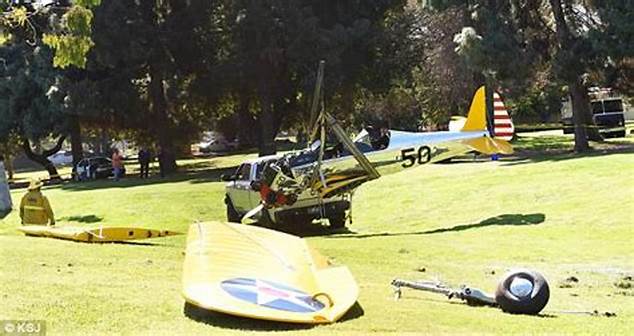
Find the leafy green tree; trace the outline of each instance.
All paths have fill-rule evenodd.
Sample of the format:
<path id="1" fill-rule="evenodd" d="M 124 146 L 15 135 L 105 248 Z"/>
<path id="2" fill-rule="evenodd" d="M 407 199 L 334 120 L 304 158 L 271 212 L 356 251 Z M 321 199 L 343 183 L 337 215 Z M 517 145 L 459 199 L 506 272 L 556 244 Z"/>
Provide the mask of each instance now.
<path id="1" fill-rule="evenodd" d="M 626 32 L 632 30 L 625 25 L 628 20 L 614 19 L 608 24 L 601 24 L 598 12 L 608 17 L 617 13 L 606 10 L 610 5 L 593 2 L 569 0 L 523 1 L 434 1 L 435 5 L 442 9 L 461 3 L 469 14 L 464 26 L 472 27 L 478 38 L 458 49 L 472 66 L 476 70 L 509 88 L 511 93 L 517 97 L 526 92 L 532 87 L 545 87 L 544 79 L 553 80 L 560 85 L 568 88 L 573 104 L 573 117 L 575 125 L 575 150 L 580 152 L 588 149 L 588 138 L 600 140 L 601 136 L 593 125 L 592 116 L 590 112 L 587 88 L 590 84 L 587 80 L 592 72 L 604 73 L 607 63 L 597 46 L 603 44 L 596 41 L 605 41 L 606 34 L 593 41 L 591 32 L 595 31 L 594 36 L 599 36 L 611 30 Z M 619 2 L 619 8 L 625 10 L 631 6 L 628 1 Z M 618 14 L 624 18 L 628 15 Z M 458 42 L 466 40 L 458 38 Z"/>
<path id="2" fill-rule="evenodd" d="M 0 75 L 3 79 L 0 83 L 0 142 L 7 142 L 11 140 L 19 139 L 25 154 L 32 160 L 40 164 L 48 171 L 51 178 L 58 178 L 57 170 L 47 157 L 59 151 L 67 134 L 67 117 L 64 110 L 63 103 L 64 93 L 60 85 L 61 79 L 60 72 L 52 67 L 52 54 L 48 48 L 44 46 L 33 47 L 24 43 L 15 44 L 11 43 L 0 48 L 0 57 L 5 61 L 4 66 L 0 68 Z M 33 149 L 32 142 L 37 144 L 51 136 L 58 139 L 54 148 L 37 151 Z"/>
<path id="3" fill-rule="evenodd" d="M 164 168 L 169 172 L 176 168 L 175 159 L 179 149 L 198 135 L 202 121 L 206 120 L 207 107 L 192 96 L 191 81 L 205 61 L 212 58 L 204 55 L 204 41 L 213 30 L 207 26 L 212 24 L 210 17 L 215 5 L 214 1 L 147 1 L 130 3 L 122 0 L 111 0 L 94 9 L 93 33 L 94 47 L 89 55 L 86 70 L 75 73 L 69 94 L 70 105 L 82 118 L 92 124 L 114 129 L 131 131 L 140 143 L 158 145 L 162 154 Z"/>
<path id="4" fill-rule="evenodd" d="M 21 152 L 22 148 L 19 136 L 13 133 L 6 136 L 3 141 L 0 141 L 0 157 L 4 155 L 4 163 L 9 180 L 13 179 L 15 171 L 13 165 L 13 159 Z"/>
<path id="5" fill-rule="evenodd" d="M 617 0 L 613 1 L 593 1 L 596 11 L 589 37 L 591 42 L 603 61 L 599 63 L 603 72 L 603 85 L 616 88 L 629 97 L 634 95 L 634 2 L 626 0 Z"/>
<path id="6" fill-rule="evenodd" d="M 19 39 L 35 46 L 40 40 L 56 51 L 53 60 L 55 66 L 63 68 L 73 65 L 79 67 L 84 67 L 87 53 L 93 45 L 91 38 L 91 28 L 92 14 L 91 9 L 100 4 L 101 0 L 66 0 L 40 1 L 17 0 L 0 2 L 0 20 L 1 42 L 11 39 Z"/>
<path id="7" fill-rule="evenodd" d="M 325 59 L 327 63 L 325 86 L 327 105 L 333 113 L 347 120 L 354 108 L 355 99 L 360 93 L 360 87 L 371 85 L 373 65 L 378 56 L 375 36 L 382 31 L 386 17 L 391 10 L 402 10 L 405 1 L 379 1 L 369 2 L 347 1 L 264 1 L 242 0 L 225 2 L 226 14 L 223 21 L 228 30 L 228 51 L 221 77 L 227 79 L 230 86 L 227 91 L 239 97 L 238 110 L 243 118 L 255 122 L 259 133 L 260 155 L 275 153 L 274 138 L 282 125 L 301 125 L 305 132 L 310 126 L 310 118 L 308 114 L 314 82 L 316 67 L 320 59 Z"/>

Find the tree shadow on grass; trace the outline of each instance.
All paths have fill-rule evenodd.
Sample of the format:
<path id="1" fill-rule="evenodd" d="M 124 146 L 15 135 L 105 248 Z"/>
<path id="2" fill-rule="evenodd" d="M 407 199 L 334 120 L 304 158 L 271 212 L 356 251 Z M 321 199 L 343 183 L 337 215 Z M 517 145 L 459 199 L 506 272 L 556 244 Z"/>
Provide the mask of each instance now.
<path id="1" fill-rule="evenodd" d="M 346 227 L 335 229 L 330 228 L 330 227 L 319 222 L 314 222 L 309 224 L 303 223 L 299 223 L 299 225 L 294 225 L 294 223 L 289 223 L 285 224 L 283 223 L 277 224 L 271 229 L 289 234 L 303 238 L 308 237 L 327 236 L 331 235 L 344 234 L 354 234 L 355 232 L 350 230 Z"/>
<path id="2" fill-rule="evenodd" d="M 142 179 L 136 176 L 127 176 L 118 181 L 114 181 L 110 179 L 85 182 L 67 182 L 57 187 L 64 190 L 73 191 L 95 190 L 113 188 L 128 188 L 142 186 L 181 182 L 198 183 L 219 182 L 222 174 L 232 173 L 236 170 L 237 166 L 232 167 L 210 168 L 193 168 L 197 170 L 188 170 L 182 171 L 163 177 L 154 175 L 147 179 Z"/>
<path id="3" fill-rule="evenodd" d="M 67 221 L 83 223 L 95 223 L 103 221 L 103 217 L 101 217 L 94 215 L 85 215 L 83 216 L 72 216 L 60 218 L 60 221 Z"/>
<path id="4" fill-rule="evenodd" d="M 543 223 L 545 220 L 545 214 L 540 213 L 539 213 L 525 215 L 521 214 L 504 214 L 486 219 L 478 223 L 459 225 L 447 228 L 442 228 L 423 231 L 409 232 L 391 233 L 387 232 L 372 234 L 362 234 L 358 235 L 354 234 L 349 235 L 347 234 L 332 236 L 328 238 L 366 238 L 373 237 L 394 236 L 425 235 L 452 232 L 457 232 L 484 227 L 496 225 L 512 225 L 516 226 L 527 225 L 535 225 Z"/>
<path id="5" fill-rule="evenodd" d="M 608 157 L 617 154 L 634 153 L 634 143 L 620 140 L 608 140 L 603 143 L 592 143 L 593 148 L 586 152 L 582 153 L 574 153 L 572 144 L 568 146 L 561 146 L 555 145 L 551 146 L 547 143 L 543 145 L 539 143 L 531 143 L 532 147 L 528 147 L 524 149 L 517 149 L 515 157 L 510 160 L 502 164 L 505 166 L 512 166 L 532 163 L 547 162 L 547 161 L 556 162 L 576 159 L 598 157 Z M 534 139 L 530 141 L 539 141 Z"/>
<path id="6" fill-rule="evenodd" d="M 458 305 L 465 306 L 477 309 L 493 309 L 497 310 L 501 313 L 505 313 L 498 307 L 496 307 L 481 305 L 471 305 L 463 301 L 452 301 L 448 299 L 426 298 L 420 297 L 409 296 L 406 298 L 401 298 L 400 300 L 404 299 L 407 300 L 418 300 L 423 301 L 443 304 Z M 545 313 L 541 313 L 536 315 L 522 315 L 525 316 L 530 316 L 540 318 L 557 318 L 558 316 L 553 314 Z M 504 314 L 510 314 L 509 312 Z"/>
<path id="7" fill-rule="evenodd" d="M 197 322 L 228 329 L 232 329 L 258 331 L 280 331 L 303 330 L 314 328 L 317 324 L 307 324 L 291 323 L 263 320 L 236 316 L 208 310 L 191 304 L 186 302 L 183 311 L 185 316 Z M 337 323 L 352 320 L 360 317 L 364 315 L 364 310 L 357 301 L 350 309 Z"/>

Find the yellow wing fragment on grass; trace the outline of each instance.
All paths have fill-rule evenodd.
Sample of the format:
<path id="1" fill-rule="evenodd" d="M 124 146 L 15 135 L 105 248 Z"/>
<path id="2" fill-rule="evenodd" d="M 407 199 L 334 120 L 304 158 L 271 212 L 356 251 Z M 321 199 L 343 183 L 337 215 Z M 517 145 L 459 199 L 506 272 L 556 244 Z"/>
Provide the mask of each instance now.
<path id="1" fill-rule="evenodd" d="M 17 228 L 28 236 L 32 236 L 54 238 L 69 240 L 80 242 L 119 242 L 131 240 L 135 240 L 162 237 L 182 234 L 178 232 L 166 230 L 158 230 L 128 227 L 109 227 L 93 228 L 71 227 L 55 227 L 39 225 L 28 225 Z"/>
<path id="2" fill-rule="evenodd" d="M 209 222 L 190 225 L 183 271 L 183 296 L 187 302 L 203 309 L 250 318 L 284 322 L 313 324 L 334 322 L 346 313 L 355 303 L 358 297 L 358 286 L 347 267 L 330 265 L 326 258 L 308 246 L 305 240 L 294 236 L 258 227 L 229 223 Z"/>

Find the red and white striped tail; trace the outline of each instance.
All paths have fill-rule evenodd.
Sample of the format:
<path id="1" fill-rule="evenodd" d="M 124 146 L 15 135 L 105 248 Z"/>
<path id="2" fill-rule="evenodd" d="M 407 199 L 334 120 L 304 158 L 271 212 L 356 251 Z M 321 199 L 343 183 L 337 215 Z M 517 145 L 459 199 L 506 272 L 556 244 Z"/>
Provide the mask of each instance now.
<path id="1" fill-rule="evenodd" d="M 513 138 L 514 132 L 514 126 L 511 118 L 499 94 L 496 91 L 493 96 L 494 98 L 494 113 L 493 132 L 493 136 L 498 139 L 509 141 Z"/>

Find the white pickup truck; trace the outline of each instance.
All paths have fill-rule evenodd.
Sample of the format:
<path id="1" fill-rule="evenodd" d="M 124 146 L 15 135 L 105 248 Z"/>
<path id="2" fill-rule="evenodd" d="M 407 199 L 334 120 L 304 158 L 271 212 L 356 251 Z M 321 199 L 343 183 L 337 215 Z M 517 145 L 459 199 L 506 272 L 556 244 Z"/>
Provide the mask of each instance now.
<path id="1" fill-rule="evenodd" d="M 311 190 L 307 190 L 298 197 L 297 201 L 291 205 L 262 210 L 256 217 L 259 223 L 266 226 L 274 227 L 281 224 L 293 227 L 310 224 L 314 219 L 327 218 L 331 228 L 344 228 L 346 221 L 346 212 L 350 207 L 350 201 L 344 197 L 334 197 L 321 199 L 316 195 L 311 194 Z M 261 197 L 254 183 L 260 181 L 265 165 L 274 162 L 280 157 L 274 156 L 267 156 L 243 162 L 232 175 L 222 175 L 222 181 L 227 181 L 225 202 L 227 211 L 227 220 L 231 222 L 240 222 L 241 218 L 250 210 L 260 205 Z"/>

